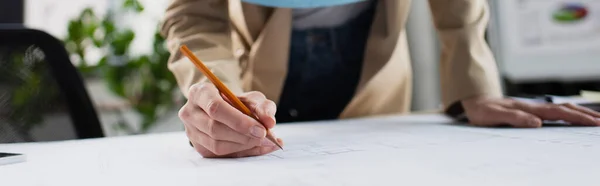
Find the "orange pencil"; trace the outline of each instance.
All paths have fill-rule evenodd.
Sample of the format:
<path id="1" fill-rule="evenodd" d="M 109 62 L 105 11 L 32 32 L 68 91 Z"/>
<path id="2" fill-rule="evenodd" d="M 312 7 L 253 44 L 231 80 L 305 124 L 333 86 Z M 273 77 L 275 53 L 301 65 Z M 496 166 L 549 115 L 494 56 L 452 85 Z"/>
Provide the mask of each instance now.
<path id="1" fill-rule="evenodd" d="M 196 57 L 186 45 L 183 45 L 180 49 L 183 54 L 187 56 L 204 75 L 211 81 L 222 94 L 224 94 L 227 99 L 230 100 L 235 108 L 245 114 L 259 121 L 257 117 L 253 114 L 249 108 L 245 105 L 215 76 L 201 61 L 201 60 Z M 281 149 L 284 150 L 267 128 L 267 133 L 266 138 L 275 144 Z"/>

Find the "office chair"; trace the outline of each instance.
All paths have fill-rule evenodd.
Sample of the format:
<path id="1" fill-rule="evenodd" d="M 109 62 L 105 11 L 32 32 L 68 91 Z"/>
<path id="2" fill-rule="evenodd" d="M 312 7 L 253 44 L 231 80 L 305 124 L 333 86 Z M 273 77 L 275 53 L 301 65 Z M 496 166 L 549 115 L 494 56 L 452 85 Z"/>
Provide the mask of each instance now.
<path id="1" fill-rule="evenodd" d="M 65 49 L 59 40 L 42 31 L 11 25 L 0 25 L 0 143 L 32 142 L 95 138 L 104 136 L 97 114 L 89 97 L 81 77 L 71 62 Z"/>

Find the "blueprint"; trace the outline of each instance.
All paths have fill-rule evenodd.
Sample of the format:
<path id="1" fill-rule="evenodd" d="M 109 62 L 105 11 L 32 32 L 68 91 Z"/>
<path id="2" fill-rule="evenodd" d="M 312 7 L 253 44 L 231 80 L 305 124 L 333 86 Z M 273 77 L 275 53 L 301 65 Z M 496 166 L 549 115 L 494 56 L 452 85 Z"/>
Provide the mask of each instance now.
<path id="1" fill-rule="evenodd" d="M 0 178 L 10 185 L 74 185 L 91 180 L 96 180 L 91 185 L 289 185 L 451 185 L 469 186 L 492 185 L 530 186 L 597 185 L 600 181 L 600 127 L 553 126 L 534 129 L 490 128 L 473 127 L 455 123 L 440 115 L 419 115 L 341 121 L 280 124 L 272 131 L 285 142 L 284 149 L 262 156 L 233 159 L 203 159 L 187 142 L 186 136 L 182 132 L 51 143 L 0 145 L 0 151 L 28 154 L 28 162 L 0 167 Z"/>

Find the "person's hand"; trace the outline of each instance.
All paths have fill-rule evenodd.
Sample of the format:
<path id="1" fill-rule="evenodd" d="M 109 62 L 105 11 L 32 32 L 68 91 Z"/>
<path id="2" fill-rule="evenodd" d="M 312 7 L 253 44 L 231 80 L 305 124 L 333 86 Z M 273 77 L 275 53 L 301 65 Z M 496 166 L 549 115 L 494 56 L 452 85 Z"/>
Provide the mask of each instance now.
<path id="1" fill-rule="evenodd" d="M 520 128 L 531 128 L 542 127 L 542 120 L 562 120 L 570 123 L 574 125 L 593 126 L 600 126 L 600 113 L 594 111 L 590 109 L 572 104 L 540 104 L 528 103 L 506 98 L 475 97 L 469 99 L 463 100 L 462 104 L 470 124 L 477 126 L 492 127 L 507 125 Z"/>
<path id="2" fill-rule="evenodd" d="M 266 138 L 266 130 L 261 123 L 237 110 L 224 99 L 214 85 L 209 83 L 194 84 L 190 89 L 188 102 L 179 110 L 179 116 L 185 125 L 186 134 L 196 150 L 205 158 L 227 158 L 255 156 L 271 153 L 279 148 Z M 266 127 L 270 129 L 274 127 L 276 123 L 274 116 L 276 111 L 276 105 L 273 101 L 269 100 L 260 92 L 248 92 L 239 96 L 240 100 L 253 112 Z M 280 138 L 278 143 L 283 144 Z"/>

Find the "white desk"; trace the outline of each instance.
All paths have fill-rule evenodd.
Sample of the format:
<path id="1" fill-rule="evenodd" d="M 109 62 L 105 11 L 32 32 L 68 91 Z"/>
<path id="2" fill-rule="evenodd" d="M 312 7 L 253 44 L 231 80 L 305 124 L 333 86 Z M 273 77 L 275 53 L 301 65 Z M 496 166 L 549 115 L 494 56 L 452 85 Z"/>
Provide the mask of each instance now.
<path id="1" fill-rule="evenodd" d="M 582 127 L 550 127 L 539 129 L 491 129 L 454 125 L 445 118 L 435 115 L 422 115 L 342 121 L 329 123 L 314 123 L 277 125 L 275 132 L 285 140 L 285 151 L 259 157 L 240 159 L 203 159 L 189 146 L 183 133 L 171 133 L 77 141 L 50 143 L 0 145 L 0 151 L 25 153 L 28 157 L 28 162 L 0 167 L 0 185 L 138 185 L 142 186 L 155 185 L 201 186 L 224 185 L 431 185 L 489 186 L 493 185 L 530 186 L 599 185 L 600 179 L 600 128 Z"/>

